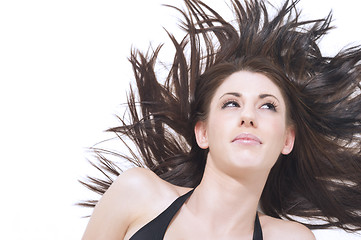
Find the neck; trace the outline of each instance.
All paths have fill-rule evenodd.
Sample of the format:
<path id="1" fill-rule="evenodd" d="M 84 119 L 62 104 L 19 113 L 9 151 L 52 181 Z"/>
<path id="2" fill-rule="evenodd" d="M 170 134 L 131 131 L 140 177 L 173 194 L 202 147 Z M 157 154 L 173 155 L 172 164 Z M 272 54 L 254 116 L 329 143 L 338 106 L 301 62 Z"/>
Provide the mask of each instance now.
<path id="1" fill-rule="evenodd" d="M 195 190 L 187 204 L 190 211 L 209 229 L 213 229 L 221 233 L 253 233 L 254 222 L 259 200 L 269 172 L 260 172 L 251 174 L 244 169 L 244 173 L 239 173 L 237 178 L 226 174 L 218 169 L 209 161 L 206 166 L 203 178 L 200 184 Z"/>

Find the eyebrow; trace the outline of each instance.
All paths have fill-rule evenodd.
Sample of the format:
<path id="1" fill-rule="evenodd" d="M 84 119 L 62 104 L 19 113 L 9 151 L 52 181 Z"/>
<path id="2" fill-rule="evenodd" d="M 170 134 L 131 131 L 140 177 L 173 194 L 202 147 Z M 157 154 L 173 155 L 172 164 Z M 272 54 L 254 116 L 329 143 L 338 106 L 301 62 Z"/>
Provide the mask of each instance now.
<path id="1" fill-rule="evenodd" d="M 261 99 L 268 97 L 273 97 L 274 98 L 279 102 L 278 98 L 271 94 L 260 94 L 259 97 Z"/>
<path id="2" fill-rule="evenodd" d="M 240 97 L 243 95 L 237 92 L 228 92 L 224 94 L 220 97 L 220 99 L 226 95 L 231 95 L 236 97 Z M 278 98 L 271 94 L 260 94 L 259 97 L 261 99 L 263 99 L 267 97 L 272 97 L 276 99 L 278 101 L 279 101 Z"/>
<path id="3" fill-rule="evenodd" d="M 231 95 L 237 97 L 241 97 L 241 94 L 236 92 L 230 92 L 223 94 L 220 98 L 220 99 L 227 95 Z"/>

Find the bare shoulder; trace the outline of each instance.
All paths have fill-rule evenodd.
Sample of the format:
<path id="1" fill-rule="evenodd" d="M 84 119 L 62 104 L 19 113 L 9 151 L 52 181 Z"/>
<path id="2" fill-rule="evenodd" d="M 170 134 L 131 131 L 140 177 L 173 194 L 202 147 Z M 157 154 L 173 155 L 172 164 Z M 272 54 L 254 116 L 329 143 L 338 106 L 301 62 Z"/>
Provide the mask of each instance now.
<path id="1" fill-rule="evenodd" d="M 288 240 L 314 240 L 316 239 L 311 230 L 302 224 L 296 222 L 279 219 L 271 217 L 266 215 L 260 214 L 260 220 L 262 227 L 263 234 L 269 239 Z"/>
<path id="2" fill-rule="evenodd" d="M 151 216 L 165 206 L 179 195 L 179 189 L 163 180 L 151 171 L 147 169 L 139 168 L 132 168 L 119 175 L 109 188 L 103 195 L 96 206 L 90 219 L 86 230 L 83 239 L 123 239 L 131 226 L 138 223 L 142 223 L 144 218 Z"/>
<path id="3" fill-rule="evenodd" d="M 149 197 L 154 197 L 154 195 L 161 195 L 163 199 L 168 196 L 173 197 L 183 193 L 187 188 L 178 187 L 169 183 L 162 179 L 149 169 L 135 167 L 127 170 L 118 177 L 111 186 L 120 190 L 127 191 L 127 197 L 131 196 L 135 196 L 141 199 L 149 199 Z"/>
<path id="4" fill-rule="evenodd" d="M 131 212 L 132 216 L 130 219 L 137 217 L 137 214 L 143 215 L 147 208 L 149 208 L 148 200 L 156 201 L 161 204 L 162 200 L 167 201 L 167 199 L 173 199 L 179 195 L 179 189 L 175 186 L 165 181 L 158 177 L 155 173 L 148 169 L 142 168 L 132 168 L 119 175 L 119 176 L 104 195 L 111 195 L 119 204 L 123 204 L 127 206 L 127 209 Z"/>
<path id="5" fill-rule="evenodd" d="M 124 190 L 132 190 L 131 193 L 140 196 L 148 193 L 157 188 L 163 186 L 165 182 L 159 178 L 156 174 L 148 169 L 135 167 L 127 170 L 118 176 L 118 177 L 113 183 L 111 187 L 119 190 L 123 189 Z"/>

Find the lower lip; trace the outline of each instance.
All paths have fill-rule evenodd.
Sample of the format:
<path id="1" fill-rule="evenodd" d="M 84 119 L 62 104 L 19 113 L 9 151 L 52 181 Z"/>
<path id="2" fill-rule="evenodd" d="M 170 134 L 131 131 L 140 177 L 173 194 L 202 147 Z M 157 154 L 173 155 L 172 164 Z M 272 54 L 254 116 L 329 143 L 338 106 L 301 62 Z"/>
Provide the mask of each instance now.
<path id="1" fill-rule="evenodd" d="M 260 145 L 260 142 L 257 141 L 252 139 L 238 139 L 233 142 L 235 143 L 245 145 Z"/>

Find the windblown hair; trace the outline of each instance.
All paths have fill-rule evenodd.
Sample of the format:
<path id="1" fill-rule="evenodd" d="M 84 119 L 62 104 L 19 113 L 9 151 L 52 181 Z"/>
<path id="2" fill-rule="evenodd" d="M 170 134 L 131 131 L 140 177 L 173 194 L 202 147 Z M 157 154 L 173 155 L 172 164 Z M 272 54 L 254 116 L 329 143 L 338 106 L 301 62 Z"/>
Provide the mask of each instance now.
<path id="1" fill-rule="evenodd" d="M 201 181 L 206 161 L 207 151 L 198 147 L 195 140 L 194 127 L 197 121 L 206 120 L 210 101 L 215 91 L 225 78 L 235 72 L 242 70 L 261 73 L 267 76 L 279 86 L 286 101 L 288 116 L 288 123 L 295 127 L 296 137 L 294 149 L 289 155 L 281 155 L 271 170 L 261 197 L 261 206 L 265 214 L 275 217 L 293 218 L 292 216 L 309 217 L 324 220 L 307 225 L 312 228 L 325 228 L 334 226 L 349 230 L 361 230 L 361 224 L 361 72 L 361 48 L 357 46 L 342 50 L 334 57 L 324 57 L 318 47 L 318 40 L 330 30 L 331 14 L 323 19 L 300 21 L 300 11 L 296 8 L 298 1 L 287 1 L 271 18 L 267 9 L 270 5 L 261 0 L 252 0 L 242 3 L 238 0 L 231 0 L 235 17 L 235 21 L 228 21 L 203 2 L 196 0 L 185 0 L 186 10 L 177 9 L 183 16 L 182 28 L 187 32 L 181 42 L 168 32 L 176 50 L 173 61 L 166 79 L 158 79 L 155 69 L 160 46 L 150 53 L 144 54 L 138 51 L 132 51 L 130 58 L 136 82 L 136 90 L 131 88 L 128 97 L 129 119 L 120 118 L 122 125 L 111 129 L 130 150 L 130 156 L 120 155 L 138 166 L 149 168 L 161 178 L 175 185 L 191 187 L 196 187 Z M 102 195 L 113 181 L 111 175 L 119 175 L 120 170 L 115 163 L 107 159 L 99 152 L 98 163 L 92 163 L 108 178 L 104 180 L 90 177 L 88 181 L 83 184 Z M 131 140 L 137 150 L 126 144 L 126 139 Z M 82 204 L 94 207 L 95 201 L 88 201 Z"/>

